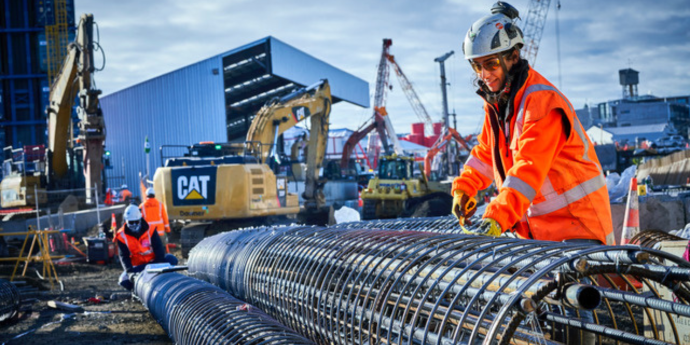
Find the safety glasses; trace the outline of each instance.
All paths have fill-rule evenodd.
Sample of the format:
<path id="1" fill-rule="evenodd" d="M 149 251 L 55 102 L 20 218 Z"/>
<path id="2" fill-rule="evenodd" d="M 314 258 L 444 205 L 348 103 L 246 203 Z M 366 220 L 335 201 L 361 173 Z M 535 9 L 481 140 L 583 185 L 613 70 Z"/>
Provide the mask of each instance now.
<path id="1" fill-rule="evenodd" d="M 500 67 L 500 61 L 498 57 L 496 57 L 485 61 L 480 64 L 475 63 L 474 61 L 470 60 L 470 63 L 474 71 L 478 74 L 480 74 L 482 70 L 485 70 L 489 72 L 492 72 L 496 70 Z"/>

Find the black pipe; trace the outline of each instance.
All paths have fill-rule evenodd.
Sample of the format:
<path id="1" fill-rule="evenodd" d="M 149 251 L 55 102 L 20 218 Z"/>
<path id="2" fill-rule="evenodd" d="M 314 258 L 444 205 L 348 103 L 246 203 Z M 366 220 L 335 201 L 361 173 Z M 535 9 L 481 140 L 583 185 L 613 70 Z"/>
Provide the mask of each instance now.
<path id="1" fill-rule="evenodd" d="M 15 285 L 8 281 L 0 279 L 0 322 L 16 317 L 18 313 L 21 302 L 21 300 L 19 292 Z"/>
<path id="2" fill-rule="evenodd" d="M 135 279 L 135 293 L 176 344 L 314 344 L 280 323 L 261 310 L 242 301 L 213 285 L 178 273 L 151 273 L 145 271 Z"/>

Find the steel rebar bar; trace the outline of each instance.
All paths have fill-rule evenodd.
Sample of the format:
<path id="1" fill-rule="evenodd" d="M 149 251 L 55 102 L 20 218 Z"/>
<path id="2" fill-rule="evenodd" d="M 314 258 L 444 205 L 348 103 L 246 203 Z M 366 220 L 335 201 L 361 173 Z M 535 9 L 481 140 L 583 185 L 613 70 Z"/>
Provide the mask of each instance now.
<path id="1" fill-rule="evenodd" d="M 560 334 L 568 327 L 578 330 L 570 314 L 589 315 L 594 319 L 585 330 L 603 337 L 641 343 L 644 336 L 620 329 L 619 310 L 631 310 L 631 305 L 685 318 L 686 302 L 663 301 L 655 291 L 644 301 L 613 294 L 611 288 L 619 284 L 610 277 L 624 276 L 620 272 L 636 272 L 634 278 L 643 282 L 667 280 L 666 285 L 683 287 L 690 272 L 690 263 L 657 250 L 635 246 L 602 246 L 462 235 L 445 232 L 441 228 L 448 225 L 447 217 L 410 221 L 413 231 L 405 231 L 405 221 L 387 222 L 396 228 L 389 231 L 345 226 L 328 228 L 308 227 L 258 228 L 220 234 L 202 241 L 190 254 L 189 264 L 191 276 L 214 283 L 239 298 L 255 305 L 284 324 L 319 344 L 370 344 L 377 343 L 418 344 L 493 343 L 566 342 Z M 676 267 L 646 264 L 650 258 L 672 264 Z M 641 315 L 631 311 L 632 322 Z M 545 318 L 548 313 L 561 316 Z"/>

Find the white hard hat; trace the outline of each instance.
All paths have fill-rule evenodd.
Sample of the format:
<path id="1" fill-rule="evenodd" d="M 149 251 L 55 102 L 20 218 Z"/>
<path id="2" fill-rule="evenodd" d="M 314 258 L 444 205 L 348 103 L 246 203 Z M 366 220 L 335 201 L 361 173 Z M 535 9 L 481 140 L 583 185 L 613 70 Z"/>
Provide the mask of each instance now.
<path id="1" fill-rule="evenodd" d="M 122 189 L 126 189 L 127 187 L 126 183 L 125 185 L 124 183 L 121 187 Z"/>
<path id="2" fill-rule="evenodd" d="M 155 192 L 153 188 L 150 187 L 146 189 L 146 196 L 151 196 L 151 197 L 155 196 Z"/>
<path id="3" fill-rule="evenodd" d="M 126 222 L 132 221 L 136 221 L 141 220 L 142 216 L 142 215 L 139 209 L 136 205 L 130 205 L 126 207 L 124 211 L 123 218 Z"/>
<path id="4" fill-rule="evenodd" d="M 518 17 L 518 11 L 510 5 L 504 2 L 498 2 L 492 9 L 492 15 L 484 17 L 475 22 L 468 31 L 465 37 L 463 45 L 463 52 L 467 60 L 473 59 L 498 53 L 507 51 L 514 47 L 520 48 L 524 46 L 523 33 L 513 20 Z"/>

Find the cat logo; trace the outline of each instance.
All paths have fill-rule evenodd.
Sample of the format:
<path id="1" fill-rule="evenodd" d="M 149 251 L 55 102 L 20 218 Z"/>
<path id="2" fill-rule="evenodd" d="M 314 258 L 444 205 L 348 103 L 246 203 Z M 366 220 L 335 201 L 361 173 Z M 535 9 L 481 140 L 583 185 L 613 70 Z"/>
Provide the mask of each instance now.
<path id="1" fill-rule="evenodd" d="M 177 195 L 179 199 L 188 200 L 194 200 L 207 199 L 208 195 L 208 181 L 210 180 L 210 176 L 206 175 L 201 176 L 179 176 L 177 180 Z"/>
<path id="2" fill-rule="evenodd" d="M 177 206 L 198 205 L 207 205 L 215 203 L 216 175 L 217 167 L 205 167 L 201 168 L 195 167 L 176 168 L 171 171 L 173 186 L 173 205 Z"/>
<path id="3" fill-rule="evenodd" d="M 308 108 L 303 106 L 297 106 L 299 107 L 294 107 L 290 110 L 292 110 L 292 115 L 295 122 L 299 122 L 309 116 L 310 116 L 310 112 Z"/>

